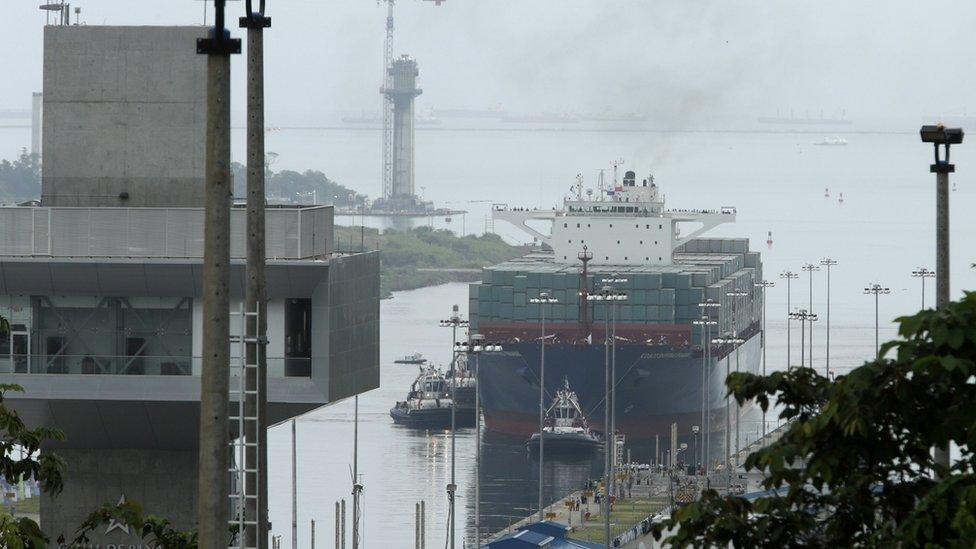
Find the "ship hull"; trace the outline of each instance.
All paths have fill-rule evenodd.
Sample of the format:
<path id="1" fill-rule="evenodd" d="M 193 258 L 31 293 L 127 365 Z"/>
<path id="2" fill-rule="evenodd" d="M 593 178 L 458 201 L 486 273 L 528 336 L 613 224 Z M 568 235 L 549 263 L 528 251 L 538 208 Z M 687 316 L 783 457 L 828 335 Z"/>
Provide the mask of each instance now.
<path id="1" fill-rule="evenodd" d="M 616 428 L 631 441 L 648 441 L 660 437 L 661 444 L 667 444 L 671 423 L 677 423 L 682 440 L 692 430 L 690 426 L 702 424 L 702 355 L 685 348 L 677 347 L 618 344 L 616 350 Z M 539 370 L 539 343 L 515 343 L 506 345 L 504 353 L 485 353 L 481 358 L 480 369 L 481 394 L 486 429 L 527 438 L 538 430 Z M 605 349 L 603 345 L 576 345 L 569 342 L 546 345 L 545 385 L 547 393 L 552 394 L 567 380 L 577 395 L 591 428 L 600 432 L 604 431 Z M 713 358 L 707 368 L 707 406 L 711 445 L 717 450 L 724 446 L 724 437 L 715 435 L 725 431 L 726 390 L 724 384 L 727 372 L 739 372 L 760 373 L 761 335 L 756 332 L 739 347 L 738 352 L 725 350 Z M 733 401 L 730 423 L 735 421 L 735 405 Z"/>
<path id="2" fill-rule="evenodd" d="M 576 455 L 586 452 L 593 452 L 603 447 L 602 441 L 593 437 L 581 434 L 573 433 L 569 434 L 557 433 L 546 433 L 544 437 L 544 450 L 546 454 L 565 454 Z M 533 455 L 537 455 L 539 450 L 539 438 L 536 432 L 526 443 L 526 449 Z"/>

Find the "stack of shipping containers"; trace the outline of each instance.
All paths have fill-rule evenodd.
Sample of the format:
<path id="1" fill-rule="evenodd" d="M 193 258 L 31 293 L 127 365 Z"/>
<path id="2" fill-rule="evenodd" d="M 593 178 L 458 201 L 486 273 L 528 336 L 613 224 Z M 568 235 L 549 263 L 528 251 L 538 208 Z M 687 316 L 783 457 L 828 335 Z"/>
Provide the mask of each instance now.
<path id="1" fill-rule="evenodd" d="M 712 329 L 712 336 L 732 333 L 732 298 L 726 294 L 733 291 L 747 292 L 748 296 L 735 298 L 736 332 L 742 332 L 759 319 L 762 311 L 761 290 L 754 287 L 762 278 L 759 252 L 748 252 L 748 239 L 695 239 L 676 249 L 671 266 L 608 266 L 590 265 L 587 286 L 590 292 L 600 291 L 605 277 L 624 278 L 626 282 L 614 284 L 615 289 L 627 294 L 627 300 L 619 304 L 617 321 L 624 323 L 659 323 L 689 326 L 703 314 L 698 304 L 710 298 L 723 306 L 709 310 L 711 317 L 720 323 Z M 548 306 L 546 318 L 553 323 L 572 323 L 579 319 L 580 265 L 555 264 L 550 254 L 532 254 L 484 269 L 481 282 L 470 285 L 469 308 L 473 334 L 479 321 L 504 322 L 539 322 L 541 306 L 528 302 L 542 292 L 547 292 L 559 302 Z M 593 307 L 591 319 L 595 321 L 603 321 L 606 307 Z M 693 326 L 693 344 L 700 345 L 701 330 Z"/>

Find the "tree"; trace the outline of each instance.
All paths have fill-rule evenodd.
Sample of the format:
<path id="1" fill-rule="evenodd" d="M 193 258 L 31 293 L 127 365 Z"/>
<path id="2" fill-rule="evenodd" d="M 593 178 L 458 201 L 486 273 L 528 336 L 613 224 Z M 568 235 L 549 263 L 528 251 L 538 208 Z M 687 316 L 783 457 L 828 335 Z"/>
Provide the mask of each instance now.
<path id="1" fill-rule="evenodd" d="M 44 492 L 55 494 L 60 493 L 63 487 L 63 479 L 62 474 L 64 463 L 56 454 L 50 452 L 40 453 L 40 448 L 43 443 L 63 440 L 64 436 L 60 430 L 46 427 L 28 429 L 17 413 L 8 409 L 4 404 L 6 393 L 24 391 L 20 386 L 12 384 L 0 384 L 0 474 L 7 483 L 16 484 L 21 481 L 37 481 Z M 27 517 L 14 518 L 8 513 L 0 512 L 0 547 L 13 549 L 26 548 L 44 548 L 48 540 L 35 522 Z"/>
<path id="2" fill-rule="evenodd" d="M 20 201 L 39 198 L 41 189 L 41 175 L 40 164 L 38 155 L 28 153 L 26 149 L 22 149 L 19 157 L 12 162 L 5 160 L 0 161 L 0 199 Z"/>
<path id="3" fill-rule="evenodd" d="M 158 547 L 162 549 L 198 549 L 198 536 L 196 531 L 183 531 L 173 528 L 168 520 L 152 515 L 144 516 L 142 507 L 138 502 L 130 501 L 112 505 L 106 505 L 90 514 L 86 521 L 78 528 L 72 546 L 87 547 L 90 541 L 88 535 L 98 527 L 111 521 L 115 521 L 135 528 L 150 547 Z"/>
<path id="4" fill-rule="evenodd" d="M 750 502 L 742 497 L 724 497 L 709 489 L 698 502 L 679 509 L 669 521 L 656 527 L 655 535 L 660 539 L 666 529 L 671 533 L 666 540 L 676 546 L 795 547 L 865 547 L 972 546 L 976 541 L 976 392 L 976 293 L 966 293 L 963 299 L 940 310 L 927 310 L 897 320 L 901 339 L 884 344 L 881 355 L 893 357 L 871 361 L 832 382 L 805 367 L 766 376 L 731 374 L 726 385 L 739 403 L 753 399 L 766 411 L 773 397 L 781 408 L 780 417 L 791 422 L 782 438 L 746 458 L 745 469 L 765 471 L 764 488 L 775 492 Z M 952 443 L 960 455 L 947 470 L 932 459 L 931 448 Z"/>

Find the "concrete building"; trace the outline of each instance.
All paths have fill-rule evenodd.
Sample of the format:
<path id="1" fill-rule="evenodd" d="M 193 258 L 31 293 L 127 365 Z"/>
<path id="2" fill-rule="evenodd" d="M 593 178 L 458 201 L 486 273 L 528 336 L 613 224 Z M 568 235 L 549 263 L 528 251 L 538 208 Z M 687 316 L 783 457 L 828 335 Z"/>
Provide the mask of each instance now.
<path id="1" fill-rule="evenodd" d="M 203 205 L 206 58 L 187 46 L 208 32 L 205 27 L 148 27 L 46 26 L 44 32 L 44 79 L 42 149 L 44 153 L 42 206 L 197 207 Z"/>
<path id="2" fill-rule="evenodd" d="M 43 204 L 39 207 L 0 207 L 0 318 L 0 383 L 19 383 L 26 391 L 8 395 L 7 403 L 30 424 L 60 427 L 67 440 L 44 448 L 62 455 L 67 463 L 64 493 L 41 498 L 41 526 L 51 538 L 69 537 L 92 509 L 124 499 L 140 501 L 146 511 L 171 519 L 177 528 L 194 528 L 202 340 L 203 168 L 202 56 L 195 56 L 195 40 L 203 28 L 56 27 L 45 28 L 45 88 Z M 323 206 L 267 208 L 268 351 L 268 419 L 271 424 L 379 386 L 379 261 L 377 252 L 339 254 L 333 251 L 333 209 Z M 237 312 L 244 293 L 245 209 L 233 208 L 231 223 L 231 312 Z M 139 544 L 137 534 L 116 526 L 97 530 L 95 544 Z M 240 317 L 232 317 L 231 333 L 241 333 Z M 230 400 L 239 386 L 232 373 Z M 73 57 L 76 66 L 60 60 Z"/>

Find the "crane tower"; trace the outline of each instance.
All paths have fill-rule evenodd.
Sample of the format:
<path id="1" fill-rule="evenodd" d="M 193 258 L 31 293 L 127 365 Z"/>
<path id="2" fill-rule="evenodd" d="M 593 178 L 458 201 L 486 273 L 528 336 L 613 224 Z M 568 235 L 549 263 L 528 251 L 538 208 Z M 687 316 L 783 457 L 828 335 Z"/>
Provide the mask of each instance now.
<path id="1" fill-rule="evenodd" d="M 383 96 L 383 133 L 382 156 L 382 197 L 385 201 L 390 199 L 393 194 L 393 103 L 390 97 L 384 91 L 392 87 L 392 73 L 390 69 L 393 58 L 393 35 L 394 27 L 393 8 L 396 0 L 384 0 L 387 4 L 386 31 L 384 49 L 383 74 L 383 83 L 380 91 Z"/>

